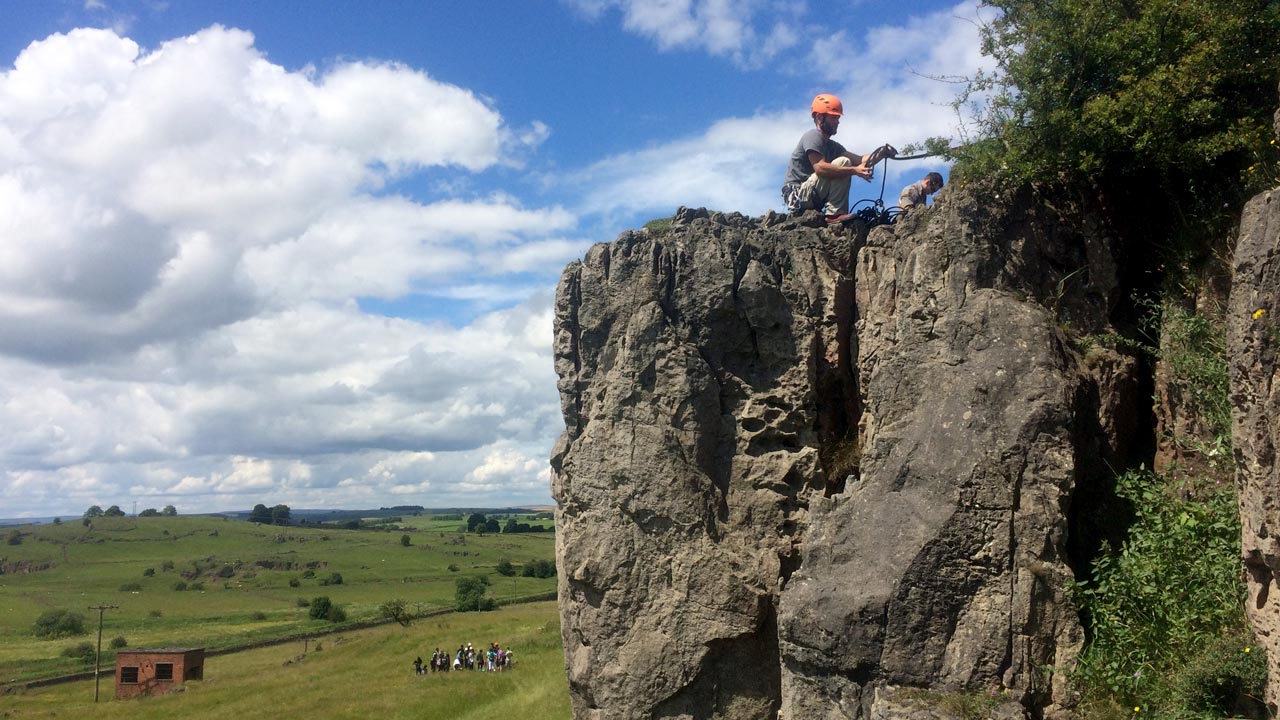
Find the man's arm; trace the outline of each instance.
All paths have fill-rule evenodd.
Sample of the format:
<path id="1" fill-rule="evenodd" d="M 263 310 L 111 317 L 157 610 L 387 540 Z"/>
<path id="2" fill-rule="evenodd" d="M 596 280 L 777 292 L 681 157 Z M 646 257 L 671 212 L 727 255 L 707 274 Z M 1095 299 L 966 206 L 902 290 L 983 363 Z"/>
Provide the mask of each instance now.
<path id="1" fill-rule="evenodd" d="M 886 158 L 895 158 L 897 154 L 896 148 L 889 144 L 885 144 L 877 148 L 867 155 L 859 155 L 849 152 L 843 154 L 857 164 L 863 164 L 869 167 L 873 167 Z"/>
<path id="2" fill-rule="evenodd" d="M 847 152 L 842 155 L 856 164 L 848 168 L 827 162 L 821 153 L 810 150 L 807 157 L 814 169 L 815 174 L 824 179 L 831 179 L 857 176 L 869 181 L 873 178 L 873 169 L 864 163 L 862 156 Z"/>

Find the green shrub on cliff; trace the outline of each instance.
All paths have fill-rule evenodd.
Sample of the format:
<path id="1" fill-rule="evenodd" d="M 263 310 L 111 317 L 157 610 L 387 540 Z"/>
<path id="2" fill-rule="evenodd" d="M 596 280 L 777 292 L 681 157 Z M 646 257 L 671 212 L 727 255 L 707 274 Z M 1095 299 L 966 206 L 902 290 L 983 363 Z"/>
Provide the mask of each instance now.
<path id="1" fill-rule="evenodd" d="M 1231 436 L 1231 408 L 1225 324 L 1218 318 L 1192 312 L 1174 303 L 1167 303 L 1160 309 L 1158 333 L 1162 339 L 1157 355 L 1166 370 L 1168 391 L 1177 395 L 1173 400 L 1182 411 L 1195 416 L 1210 440 L 1211 446 L 1194 448 L 1217 464 L 1224 464 L 1230 460 Z M 1230 476 L 1229 468 L 1219 467 L 1225 476 Z"/>
<path id="2" fill-rule="evenodd" d="M 990 99 L 979 121 L 979 136 L 992 139 L 970 158 L 986 171 L 1004 171 L 1027 181 L 1070 172 L 1108 175 L 1170 176 L 1171 184 L 1147 191 L 1195 192 L 1195 179 L 1227 175 L 1234 181 L 1256 156 L 1274 152 L 1271 117 L 1276 105 L 1276 83 L 1280 73 L 1280 4 L 1270 0 L 1058 0 L 986 0 L 983 4 L 1000 12 L 983 30 L 983 51 L 996 61 L 997 71 L 977 78 L 959 104 L 985 93 Z M 1231 168 L 1217 167 L 1228 160 Z"/>
<path id="3" fill-rule="evenodd" d="M 1280 69 L 1280 4 L 1274 0 L 986 0 L 982 5 L 999 12 L 983 29 L 983 51 L 995 61 L 995 70 L 975 77 L 956 101 L 958 111 L 971 113 L 973 141 L 957 152 L 956 178 L 999 178 L 1017 184 L 1029 182 L 1068 183 L 1092 192 L 1118 243 L 1127 285 L 1182 293 L 1179 301 L 1195 298 L 1197 275 L 1224 248 L 1245 199 L 1280 180 L 1280 145 L 1275 142 L 1273 123 Z"/>
<path id="4" fill-rule="evenodd" d="M 1139 716 L 1169 718 L 1227 717 L 1251 696 L 1258 697 L 1266 674 L 1263 653 L 1254 646 L 1242 611 L 1245 589 L 1239 573 L 1240 527 L 1233 485 L 1226 483 L 1172 489 L 1164 479 L 1144 469 L 1126 473 L 1117 479 L 1117 494 L 1131 502 L 1137 516 L 1121 548 L 1108 548 L 1094 561 L 1090 578 L 1079 585 L 1079 600 L 1087 620 L 1090 642 L 1076 670 L 1076 678 L 1088 701 L 1143 709 Z"/>

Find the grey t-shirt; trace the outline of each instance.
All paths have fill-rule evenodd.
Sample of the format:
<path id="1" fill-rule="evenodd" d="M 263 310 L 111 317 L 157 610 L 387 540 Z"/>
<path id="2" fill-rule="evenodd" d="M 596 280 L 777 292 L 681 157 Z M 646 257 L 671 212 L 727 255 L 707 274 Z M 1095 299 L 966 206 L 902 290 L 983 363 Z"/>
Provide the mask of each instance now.
<path id="1" fill-rule="evenodd" d="M 904 209 L 925 204 L 927 195 L 924 188 L 924 179 L 909 185 L 902 190 L 899 200 L 899 206 Z"/>
<path id="2" fill-rule="evenodd" d="M 846 152 L 845 148 L 839 143 L 829 138 L 825 138 L 817 128 L 812 128 L 802 135 L 799 142 L 791 155 L 789 166 L 783 186 L 802 183 L 815 171 L 808 158 L 808 152 L 812 150 L 820 153 L 826 161 L 830 162 Z"/>

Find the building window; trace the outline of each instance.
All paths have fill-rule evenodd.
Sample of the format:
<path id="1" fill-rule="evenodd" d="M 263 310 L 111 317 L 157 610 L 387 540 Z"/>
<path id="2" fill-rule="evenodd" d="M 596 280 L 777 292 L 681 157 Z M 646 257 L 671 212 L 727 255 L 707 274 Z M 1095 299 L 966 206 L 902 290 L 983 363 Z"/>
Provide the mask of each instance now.
<path id="1" fill-rule="evenodd" d="M 120 684 L 138 684 L 139 669 L 137 666 L 122 666 L 120 669 Z"/>
<path id="2" fill-rule="evenodd" d="M 173 663 L 156 663 L 155 668 L 155 678 L 159 681 L 173 681 Z"/>

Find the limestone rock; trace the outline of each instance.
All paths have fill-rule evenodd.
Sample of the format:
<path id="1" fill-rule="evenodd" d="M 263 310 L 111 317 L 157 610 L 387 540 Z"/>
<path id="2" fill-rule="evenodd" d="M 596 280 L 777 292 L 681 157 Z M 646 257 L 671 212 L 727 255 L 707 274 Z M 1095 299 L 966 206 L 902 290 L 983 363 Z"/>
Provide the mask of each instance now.
<path id="1" fill-rule="evenodd" d="M 1133 362 L 1108 350 L 1077 351 L 1065 341 L 1064 328 L 1079 334 L 1105 331 L 1117 286 L 1108 240 L 1080 204 L 1067 197 L 994 198 L 957 187 L 937 209 L 921 212 L 865 238 L 827 229 L 816 216 L 751 218 L 682 208 L 669 230 L 632 232 L 592 249 L 562 276 L 556 305 L 555 355 L 566 428 L 552 455 L 563 640 L 575 718 L 889 718 L 903 702 L 891 686 L 985 693 L 1004 699 L 1000 717 L 1019 717 L 1020 709 L 1057 717 L 1072 700 L 1054 667 L 1067 668 L 1080 648 L 1081 630 L 1069 595 L 1068 528 L 1089 510 L 1089 490 L 1127 451 L 1121 438 L 1136 406 Z M 911 713 L 945 718 L 913 696 Z"/>
<path id="2" fill-rule="evenodd" d="M 1044 667 L 1069 668 L 1084 640 L 1068 589 L 1073 576 L 1067 562 L 1068 511 L 1077 480 L 1099 477 L 1102 468 L 1079 459 L 1102 447 L 1113 454 L 1115 444 L 1101 428 L 1096 378 L 1066 344 L 1059 327 L 1069 316 L 1088 326 L 1105 317 L 1114 276 L 1101 250 L 1104 239 L 1065 236 L 1065 218 L 994 216 L 962 201 L 895 227 L 874 230 L 858 256 L 856 280 L 859 387 L 863 401 L 861 474 L 844 492 L 812 504 L 802 564 L 782 595 L 779 625 L 784 662 L 782 718 L 878 716 L 877 701 L 866 696 L 867 684 L 889 683 L 943 689 L 983 688 L 1007 691 L 1030 708 L 1072 703 L 1061 675 L 1045 676 Z M 1094 272 L 1070 293 L 1050 293 L 1041 273 L 1015 274 L 1010 267 L 1040 267 L 1026 258 L 1077 252 Z M 1128 377 L 1124 363 L 1110 363 L 1111 374 Z"/>
<path id="3" fill-rule="evenodd" d="M 1280 594 L 1271 598 L 1280 570 L 1280 475 L 1277 471 L 1276 453 L 1280 443 L 1280 338 L 1280 187 L 1253 198 L 1246 206 L 1234 258 L 1234 275 L 1227 320 L 1233 414 L 1233 438 L 1242 527 L 1242 550 L 1249 592 L 1246 608 L 1260 643 L 1266 648 L 1269 666 L 1267 701 L 1274 713 L 1280 703 Z"/>
<path id="4" fill-rule="evenodd" d="M 825 438 L 848 430 L 853 394 L 847 332 L 853 311 L 848 239 L 794 222 L 763 229 L 743 218 L 684 210 L 667 234 L 627 233 L 609 245 L 598 245 L 564 274 L 558 291 L 555 350 L 567 428 L 552 457 L 563 634 L 576 718 L 706 717 L 727 718 L 773 717 L 779 691 L 775 609 L 778 586 L 795 565 L 806 496 L 825 483 L 818 452 Z"/>

